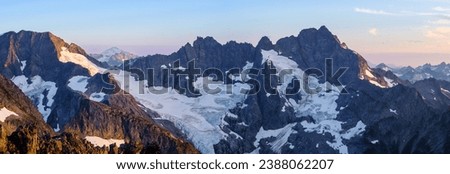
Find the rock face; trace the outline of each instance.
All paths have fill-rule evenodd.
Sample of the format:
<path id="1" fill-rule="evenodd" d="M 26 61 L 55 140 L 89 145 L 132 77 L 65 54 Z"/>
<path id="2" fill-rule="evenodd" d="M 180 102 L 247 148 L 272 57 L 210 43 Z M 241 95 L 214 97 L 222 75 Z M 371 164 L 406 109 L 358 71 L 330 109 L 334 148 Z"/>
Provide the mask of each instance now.
<path id="1" fill-rule="evenodd" d="M 34 112 L 28 112 L 36 121 L 26 118 L 20 117 L 24 120 L 36 122 L 40 124 L 19 124 L 15 127 L 2 126 L 1 137 L 10 137 L 15 142 L 22 143 L 16 146 L 17 150 L 11 149 L 3 152 L 18 153 L 151 153 L 199 153 L 194 147 L 180 135 L 178 130 L 171 127 L 171 132 L 152 119 L 155 113 L 144 111 L 132 96 L 128 95 L 119 88 L 116 81 L 107 74 L 102 72 L 106 66 L 86 54 L 84 50 L 75 44 L 69 44 L 50 33 L 39 33 L 23 31 L 18 33 L 10 32 L 0 36 L 0 71 L 7 79 L 11 79 L 15 85 L 20 88 L 14 92 L 23 96 L 22 91 L 33 103 L 16 104 Z M 84 138 L 88 136 L 95 136 L 106 140 L 111 139 L 119 139 L 125 141 L 124 145 L 108 148 L 101 148 L 95 147 Z M 28 146 L 37 147 L 42 146 L 46 149 L 35 148 L 27 149 Z"/>
<path id="2" fill-rule="evenodd" d="M 438 80 L 431 78 L 432 79 L 427 79 L 419 81 L 413 84 L 414 88 L 416 88 L 418 91 L 422 96 L 425 102 L 434 109 L 440 113 L 447 112 L 450 107 L 450 82 L 446 81 Z"/>
<path id="3" fill-rule="evenodd" d="M 48 125 L 44 122 L 41 115 L 27 97 L 8 79 L 0 75 L 0 107 L 2 110 L 6 109 L 12 111 L 15 115 L 0 113 L 4 116 L 8 116 L 4 121 L 0 121 L 0 153 L 35 153 L 40 150 L 39 143 L 40 139 L 45 135 L 51 135 L 52 131 Z"/>
<path id="4" fill-rule="evenodd" d="M 365 59 L 342 43 L 325 26 L 318 29 L 305 29 L 296 36 L 284 37 L 274 43 L 267 37 L 263 37 L 256 46 L 231 41 L 223 45 L 210 37 L 198 38 L 192 45 L 188 43 L 178 51 L 170 55 L 156 55 L 134 59 L 125 63 L 123 68 L 138 77 L 133 80 L 148 80 L 145 87 L 164 87 L 175 90 L 159 97 L 145 90 L 141 93 L 131 92 L 145 107 L 160 114 L 161 118 L 173 123 L 177 127 L 182 130 L 200 151 L 206 153 L 447 153 L 448 135 L 448 109 L 442 109 L 446 103 L 440 103 L 439 109 L 431 106 L 422 92 L 408 81 L 400 78 L 391 71 L 377 68 L 370 68 Z M 220 87 L 248 87 L 257 82 L 260 90 L 253 94 L 236 92 L 211 94 L 203 92 L 196 96 L 186 92 L 186 83 L 194 83 L 199 92 L 208 73 L 197 74 L 194 79 L 181 77 L 178 81 L 171 79 L 164 80 L 163 69 L 186 67 L 188 62 L 195 60 L 195 67 L 203 70 L 213 68 L 220 70 L 224 76 L 231 78 L 223 81 L 213 78 Z M 265 84 L 272 79 L 268 86 L 274 87 L 274 91 L 265 91 Z M 154 69 L 154 74 L 145 74 L 146 69 Z M 241 74 L 230 72 L 236 67 Z M 258 73 L 247 74 L 254 68 Z M 263 75 L 273 72 L 269 78 Z M 440 97 L 447 96 L 445 90 Z M 282 70 L 292 70 L 288 74 Z M 309 75 L 318 75 L 313 77 L 304 76 Z M 174 110 L 184 110 L 181 113 Z M 208 135 L 201 134 L 209 131 Z M 200 127 L 197 122 L 205 126 Z M 165 108 L 176 109 L 171 111 Z M 181 83 L 181 88 L 176 86 Z M 227 103 L 221 102 L 226 99 Z M 179 65 L 175 63 L 178 59 Z"/>

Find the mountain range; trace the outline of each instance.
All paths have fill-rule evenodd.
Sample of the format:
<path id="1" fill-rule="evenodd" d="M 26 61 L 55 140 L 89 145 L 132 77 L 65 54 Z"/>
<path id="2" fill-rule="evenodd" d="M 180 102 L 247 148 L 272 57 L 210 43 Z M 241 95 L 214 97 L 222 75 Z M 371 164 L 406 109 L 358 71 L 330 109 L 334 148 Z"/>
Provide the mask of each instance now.
<path id="1" fill-rule="evenodd" d="M 446 64 L 445 62 L 440 63 L 442 64 L 436 65 L 427 64 L 414 68 L 410 66 L 404 67 L 391 67 L 387 65 L 382 63 L 376 66 L 376 68 L 379 68 L 384 70 L 385 71 L 390 71 L 394 73 L 400 78 L 407 80 L 413 83 L 421 80 L 433 78 L 439 80 L 450 81 L 450 64 Z"/>
<path id="2" fill-rule="evenodd" d="M 0 71 L 2 78 L 0 82 L 0 109 L 0 142 L 0 153 L 233 153 L 449 153 L 450 82 L 442 74 L 448 71 L 447 65 L 421 67 L 420 73 L 433 75 L 418 78 L 401 69 L 395 70 L 386 66 L 370 67 L 364 57 L 348 47 L 325 27 L 301 30 L 298 35 L 285 37 L 273 42 L 267 37 L 261 38 L 257 45 L 232 41 L 222 44 L 211 37 L 198 37 L 194 42 L 186 44 L 170 55 L 154 55 L 139 57 L 114 48 L 99 55 L 89 55 L 78 45 L 68 43 L 49 32 L 41 33 L 28 31 L 10 32 L 0 35 Z"/>

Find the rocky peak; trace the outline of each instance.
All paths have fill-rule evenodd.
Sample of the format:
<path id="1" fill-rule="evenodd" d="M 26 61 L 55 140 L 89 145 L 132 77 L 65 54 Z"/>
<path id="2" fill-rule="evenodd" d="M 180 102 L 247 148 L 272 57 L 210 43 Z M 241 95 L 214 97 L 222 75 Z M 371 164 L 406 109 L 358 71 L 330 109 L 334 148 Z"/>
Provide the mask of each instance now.
<path id="1" fill-rule="evenodd" d="M 202 37 L 197 37 L 197 39 L 193 42 L 193 46 L 197 48 L 212 48 L 217 47 L 222 45 L 213 38 L 213 37 L 208 36 L 204 38 Z"/>
<path id="2" fill-rule="evenodd" d="M 265 36 L 261 38 L 256 47 L 264 50 L 273 50 L 274 48 L 274 46 L 271 40 L 266 36 Z"/>

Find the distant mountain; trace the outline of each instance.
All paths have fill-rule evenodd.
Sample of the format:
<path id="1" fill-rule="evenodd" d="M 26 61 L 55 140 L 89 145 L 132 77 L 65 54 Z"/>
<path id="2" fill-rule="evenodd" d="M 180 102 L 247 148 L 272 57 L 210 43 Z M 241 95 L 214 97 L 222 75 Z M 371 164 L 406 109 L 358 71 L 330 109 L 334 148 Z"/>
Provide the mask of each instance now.
<path id="1" fill-rule="evenodd" d="M 107 63 L 109 65 L 113 67 L 122 65 L 125 60 L 129 60 L 138 57 L 138 56 L 133 54 L 126 51 L 124 51 L 116 47 L 113 47 L 106 50 L 99 54 L 89 54 L 96 59 L 101 62 Z"/>
<path id="2" fill-rule="evenodd" d="M 428 78 L 430 79 L 426 79 L 419 81 L 418 81 L 413 85 L 419 92 L 422 96 L 426 103 L 429 105 L 433 108 L 440 112 L 445 112 L 449 110 L 450 108 L 450 83 L 449 81 L 437 80 L 433 78 Z"/>
<path id="3" fill-rule="evenodd" d="M 383 63 L 376 66 L 376 68 L 380 73 L 391 74 L 395 73 L 395 75 L 399 77 L 404 85 L 409 86 L 415 88 L 419 92 L 426 103 L 427 104 L 438 112 L 440 113 L 448 111 L 450 107 L 450 64 L 442 63 L 438 65 L 433 65 L 427 64 L 420 66 L 416 68 L 408 67 L 393 68 Z"/>
<path id="4" fill-rule="evenodd" d="M 440 80 L 450 81 L 450 64 L 446 64 L 445 62 L 440 63 L 442 64 L 436 65 L 426 64 L 415 68 L 408 66 L 409 67 L 393 68 L 384 64 L 377 65 L 377 69 L 378 68 L 386 70 L 389 70 L 396 74 L 396 75 L 402 79 L 407 80 L 413 83 L 418 81 L 432 78 Z"/>

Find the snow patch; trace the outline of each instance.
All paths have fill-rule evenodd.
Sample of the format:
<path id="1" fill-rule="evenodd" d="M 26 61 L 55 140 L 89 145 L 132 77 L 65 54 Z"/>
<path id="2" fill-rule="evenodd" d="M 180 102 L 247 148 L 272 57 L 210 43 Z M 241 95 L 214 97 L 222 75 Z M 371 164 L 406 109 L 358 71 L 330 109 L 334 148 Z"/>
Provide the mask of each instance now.
<path id="1" fill-rule="evenodd" d="M 442 93 L 448 98 L 450 98 L 450 91 L 443 88 L 440 88 Z"/>
<path id="2" fill-rule="evenodd" d="M 89 77 L 83 76 L 75 76 L 70 79 L 69 80 L 68 87 L 72 89 L 73 90 L 78 91 L 84 93 L 87 91 L 87 88 Z"/>
<path id="3" fill-rule="evenodd" d="M 200 90 L 201 96 L 193 98 L 180 94 L 174 89 L 170 88 L 157 87 L 147 88 L 138 85 L 141 83 L 131 78 L 129 84 L 128 92 L 134 96 L 136 100 L 140 102 L 145 107 L 157 112 L 162 118 L 170 121 L 185 134 L 188 139 L 203 153 L 214 154 L 214 145 L 220 142 L 220 140 L 229 136 L 221 129 L 224 124 L 223 118 L 228 114 L 229 116 L 229 110 L 237 106 L 238 103 L 244 103 L 246 96 L 239 91 L 242 89 L 251 89 L 249 85 L 243 83 L 227 84 L 219 83 L 208 85 L 212 89 L 219 88 L 222 91 L 215 94 L 208 93 L 204 90 Z M 123 90 L 124 77 L 129 76 L 129 72 L 120 71 L 119 73 L 114 73 L 115 79 L 119 81 Z M 193 84 L 196 89 L 202 89 L 204 80 L 210 79 L 199 77 Z M 166 92 L 158 93 L 157 90 L 166 90 Z M 147 80 L 143 80 L 143 84 L 147 84 Z M 140 88 L 144 92 L 140 94 Z M 232 89 L 230 92 L 226 89 Z"/>
<path id="4" fill-rule="evenodd" d="M 58 122 L 55 129 L 54 127 L 54 131 L 56 132 L 59 132 L 60 130 L 60 126 Z"/>
<path id="5" fill-rule="evenodd" d="M 381 88 L 385 88 L 386 87 L 382 85 L 378 82 L 374 80 L 370 79 L 369 81 L 370 83 L 375 85 L 376 86 L 377 86 Z"/>
<path id="6" fill-rule="evenodd" d="M 365 75 L 370 78 L 376 78 L 372 73 L 372 72 L 367 69 L 365 71 Z"/>
<path id="7" fill-rule="evenodd" d="M 24 94 L 28 96 L 34 103 L 37 107 L 40 112 L 43 116 L 44 120 L 47 121 L 49 114 L 50 116 L 51 110 L 51 105 L 52 107 L 54 101 L 53 97 L 54 97 L 58 89 L 56 86 L 56 83 L 48 81 L 44 81 L 40 76 L 35 76 L 30 79 L 26 77 L 23 75 L 19 76 L 17 76 L 12 78 L 12 80 L 15 84 L 17 86 L 21 89 Z M 31 81 L 31 84 L 28 84 L 28 81 Z M 47 101 L 46 103 L 43 101 Z"/>
<path id="8" fill-rule="evenodd" d="M 75 53 L 71 53 L 66 47 L 62 47 L 61 50 L 59 60 L 64 63 L 68 63 L 69 62 L 80 65 L 81 66 L 88 70 L 91 76 L 95 75 L 95 74 L 99 73 L 99 70 L 96 65 L 91 62 L 84 56 L 80 54 Z"/>
<path id="9" fill-rule="evenodd" d="M 11 111 L 6 108 L 2 108 L 1 110 L 0 108 L 0 122 L 4 122 L 6 119 L 7 118 L 10 116 L 18 116 L 18 114 L 15 114 L 17 113 Z"/>
<path id="10" fill-rule="evenodd" d="M 390 109 L 390 112 L 395 114 L 398 115 L 397 111 L 392 109 Z"/>
<path id="11" fill-rule="evenodd" d="M 85 139 L 94 145 L 98 147 L 102 147 L 105 146 L 107 147 L 112 144 L 116 144 L 118 146 L 122 145 L 120 144 L 125 144 L 125 142 L 124 140 L 114 139 L 104 139 L 100 137 L 94 136 L 86 136 Z"/>
<path id="12" fill-rule="evenodd" d="M 365 125 L 361 123 L 359 123 L 353 128 L 346 131 L 342 129 L 342 122 L 336 120 L 337 116 L 339 113 L 336 101 L 339 97 L 341 91 L 338 87 L 328 84 L 328 82 L 320 84 L 318 79 L 309 76 L 309 87 L 315 89 L 307 92 L 303 90 L 301 91 L 302 99 L 297 101 L 291 98 L 284 104 L 293 107 L 297 117 L 311 116 L 318 124 L 303 122 L 301 124 L 305 129 L 305 131 L 314 132 L 321 134 L 328 132 L 334 136 L 334 142 L 327 142 L 328 145 L 341 153 L 348 153 L 347 146 L 343 143 L 342 139 L 346 138 L 350 138 L 364 131 Z M 272 63 L 277 70 L 277 76 L 283 71 L 291 71 L 288 73 L 283 75 L 285 79 L 281 79 L 281 83 L 277 88 L 278 92 L 283 96 L 286 89 L 293 79 L 295 78 L 302 81 L 304 72 L 299 68 L 297 63 L 286 57 L 280 55 L 274 50 L 266 51 L 262 50 L 263 60 L 262 64 L 265 62 Z M 370 71 L 366 70 L 367 76 L 374 78 L 375 77 Z"/>
<path id="13" fill-rule="evenodd" d="M 318 123 L 319 124 L 310 123 L 306 121 L 301 122 L 301 124 L 304 128 L 306 133 L 307 132 L 315 132 L 319 134 L 330 133 L 335 138 L 333 142 L 328 142 L 327 140 L 327 144 L 334 149 L 339 151 L 339 153 L 344 154 L 348 154 L 348 147 L 343 143 L 343 139 L 347 139 L 348 140 L 358 135 L 362 134 L 365 130 L 366 125 L 360 121 L 356 124 L 356 126 L 344 132 L 342 128 L 342 122 L 335 120 L 325 120 Z"/>
<path id="14" fill-rule="evenodd" d="M 100 102 L 104 100 L 106 95 L 106 94 L 102 92 L 98 93 L 92 93 L 89 98 L 89 99 L 93 101 Z"/>
<path id="15" fill-rule="evenodd" d="M 21 63 L 21 67 L 20 68 L 22 72 L 23 72 L 26 66 L 27 62 L 28 61 L 20 61 Z"/>
<path id="16" fill-rule="evenodd" d="M 261 139 L 273 137 L 276 139 L 274 141 L 270 142 L 272 150 L 277 153 L 281 153 L 281 148 L 287 143 L 288 139 L 291 134 L 297 133 L 296 131 L 292 129 L 298 123 L 291 123 L 293 124 L 289 124 L 282 128 L 275 130 L 265 130 L 261 127 L 259 131 L 256 136 L 256 140 L 254 143 L 254 147 L 259 147 L 259 143 Z"/>
<path id="17" fill-rule="evenodd" d="M 384 79 L 387 83 L 387 85 L 390 89 L 391 88 L 398 85 L 398 83 L 397 83 L 392 79 L 390 79 L 386 77 L 384 77 Z"/>

